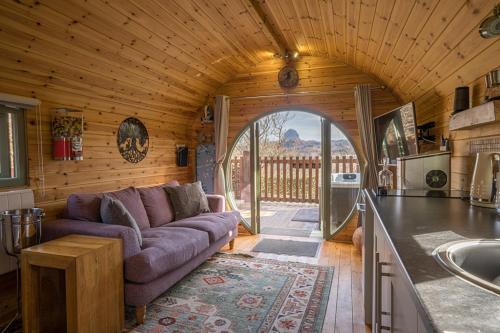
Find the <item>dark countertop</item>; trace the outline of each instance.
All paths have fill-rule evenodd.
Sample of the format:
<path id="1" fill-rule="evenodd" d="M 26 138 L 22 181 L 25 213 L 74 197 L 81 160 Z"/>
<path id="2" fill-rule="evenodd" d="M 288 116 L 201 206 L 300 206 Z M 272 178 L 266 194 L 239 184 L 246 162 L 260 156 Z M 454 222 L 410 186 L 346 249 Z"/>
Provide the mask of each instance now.
<path id="1" fill-rule="evenodd" d="M 466 201 L 459 199 L 415 197 L 378 197 L 371 191 L 365 191 L 393 244 L 401 262 L 405 268 L 414 287 L 418 298 L 432 325 L 439 332 L 500 332 L 500 296 L 477 287 L 453 275 L 440 266 L 432 256 L 433 250 L 438 246 L 451 241 L 480 238 L 500 238 L 500 215 L 493 209 L 473 207 Z"/>

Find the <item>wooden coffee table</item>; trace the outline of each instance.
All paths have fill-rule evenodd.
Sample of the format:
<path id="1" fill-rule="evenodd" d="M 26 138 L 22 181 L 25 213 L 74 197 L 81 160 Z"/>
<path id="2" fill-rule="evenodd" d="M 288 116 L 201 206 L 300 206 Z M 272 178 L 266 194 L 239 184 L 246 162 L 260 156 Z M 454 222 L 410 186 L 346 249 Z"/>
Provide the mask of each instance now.
<path id="1" fill-rule="evenodd" d="M 124 323 L 123 270 L 122 243 L 121 239 L 94 237 L 79 235 L 70 235 L 22 250 L 21 260 L 23 332 L 122 332 Z"/>

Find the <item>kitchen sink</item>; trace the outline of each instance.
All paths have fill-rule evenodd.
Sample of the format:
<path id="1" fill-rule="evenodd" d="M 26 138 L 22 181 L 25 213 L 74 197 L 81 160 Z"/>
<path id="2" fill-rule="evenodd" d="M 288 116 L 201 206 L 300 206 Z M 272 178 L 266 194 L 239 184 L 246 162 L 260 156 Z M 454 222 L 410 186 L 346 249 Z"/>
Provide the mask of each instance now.
<path id="1" fill-rule="evenodd" d="M 437 261 L 448 270 L 455 275 L 475 285 L 483 288 L 500 295 L 500 239 L 480 239 L 478 240 L 464 240 L 447 243 L 440 246 L 434 250 L 433 254 Z"/>

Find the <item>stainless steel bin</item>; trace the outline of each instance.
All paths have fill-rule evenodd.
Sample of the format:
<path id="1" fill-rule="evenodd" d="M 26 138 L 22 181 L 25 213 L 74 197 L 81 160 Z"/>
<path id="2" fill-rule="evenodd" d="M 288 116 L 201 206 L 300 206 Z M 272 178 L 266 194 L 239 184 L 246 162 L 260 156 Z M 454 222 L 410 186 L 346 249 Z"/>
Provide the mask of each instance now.
<path id="1" fill-rule="evenodd" d="M 2 224 L 2 243 L 6 251 L 9 255 L 16 256 L 20 255 L 22 249 L 35 245 L 40 243 L 41 237 L 41 222 L 45 212 L 39 208 L 31 208 L 29 209 L 20 209 L 4 211 L 0 212 L 0 220 Z"/>

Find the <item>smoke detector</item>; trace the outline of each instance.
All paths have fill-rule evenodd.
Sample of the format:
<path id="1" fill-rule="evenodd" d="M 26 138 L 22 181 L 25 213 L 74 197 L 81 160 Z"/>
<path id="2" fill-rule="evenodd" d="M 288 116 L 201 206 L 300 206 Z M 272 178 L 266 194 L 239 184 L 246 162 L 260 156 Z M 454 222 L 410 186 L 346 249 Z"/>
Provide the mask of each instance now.
<path id="1" fill-rule="evenodd" d="M 496 37 L 500 36 L 500 5 L 498 5 L 494 8 L 493 13 L 494 15 L 487 18 L 481 23 L 479 30 L 481 37 L 485 38 L 489 38 Z"/>

